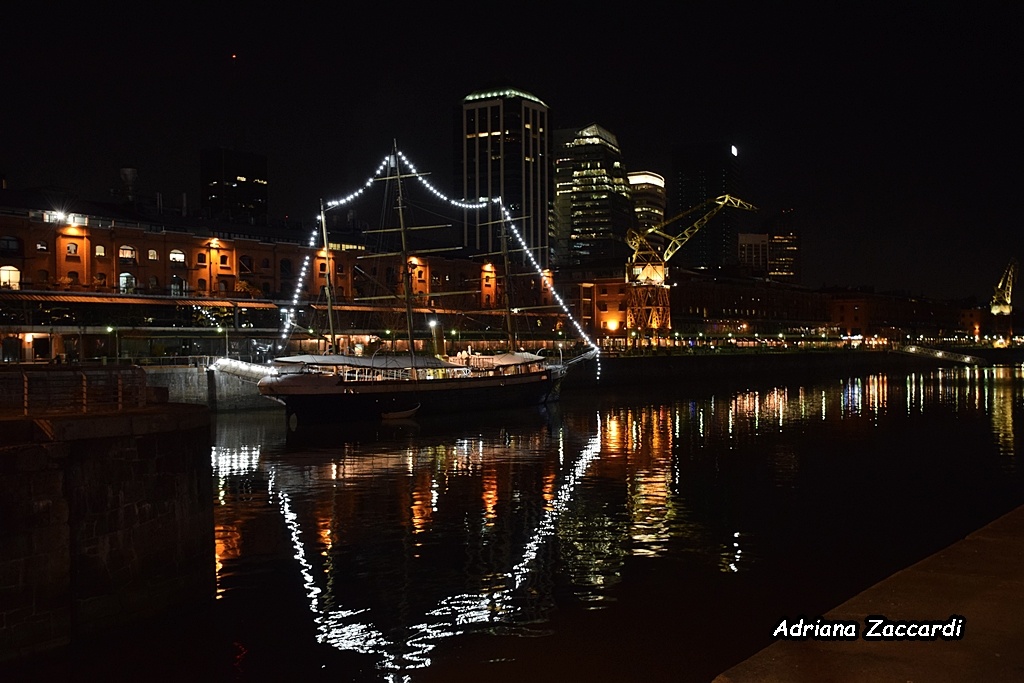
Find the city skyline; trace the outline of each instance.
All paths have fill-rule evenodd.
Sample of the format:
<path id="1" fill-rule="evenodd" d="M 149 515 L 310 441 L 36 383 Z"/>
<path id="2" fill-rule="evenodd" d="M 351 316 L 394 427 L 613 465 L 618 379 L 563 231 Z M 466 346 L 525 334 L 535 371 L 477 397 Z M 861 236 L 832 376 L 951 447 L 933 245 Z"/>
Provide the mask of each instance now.
<path id="1" fill-rule="evenodd" d="M 118 185 L 120 167 L 137 167 L 139 189 L 199 205 L 199 150 L 222 145 L 268 156 L 271 215 L 312 219 L 319 197 L 341 197 L 365 181 L 394 141 L 444 190 L 452 187 L 453 112 L 468 93 L 496 85 L 520 88 L 549 103 L 553 129 L 599 124 L 620 138 L 627 170 L 671 174 L 668 152 L 673 145 L 723 136 L 733 137 L 750 170 L 748 184 L 766 222 L 775 210 L 792 208 L 806 248 L 806 286 L 865 286 L 944 298 L 976 297 L 985 304 L 1011 256 L 1021 256 L 1011 198 L 1020 177 L 1011 158 L 1020 143 L 1010 89 L 1013 42 L 1008 30 L 1021 10 L 965 17 L 939 12 L 862 11 L 827 23 L 815 15 L 759 15 L 710 6 L 688 9 L 683 25 L 637 17 L 600 25 L 600 15 L 584 28 L 570 7 L 546 11 L 527 34 L 489 25 L 478 36 L 455 25 L 459 12 L 408 11 L 389 23 L 384 15 L 321 16 L 255 6 L 241 19 L 229 5 L 211 11 L 200 24 L 172 14 L 145 23 L 122 16 L 66 18 L 82 28 L 81 44 L 45 47 L 25 30 L 5 44 L 8 81 L 0 169 L 12 189 L 57 185 L 94 200 Z"/>

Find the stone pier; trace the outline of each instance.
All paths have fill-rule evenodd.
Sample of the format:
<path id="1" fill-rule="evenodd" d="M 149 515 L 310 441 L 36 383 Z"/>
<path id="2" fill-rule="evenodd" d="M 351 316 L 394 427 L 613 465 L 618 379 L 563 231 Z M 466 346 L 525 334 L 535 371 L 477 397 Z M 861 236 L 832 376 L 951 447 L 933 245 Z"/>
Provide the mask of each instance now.
<path id="1" fill-rule="evenodd" d="M 196 606 L 212 599 L 215 591 L 209 412 L 205 407 L 163 403 L 98 413 L 27 415 L 0 414 L 0 662 L 19 659 L 69 645 L 78 639 Z"/>

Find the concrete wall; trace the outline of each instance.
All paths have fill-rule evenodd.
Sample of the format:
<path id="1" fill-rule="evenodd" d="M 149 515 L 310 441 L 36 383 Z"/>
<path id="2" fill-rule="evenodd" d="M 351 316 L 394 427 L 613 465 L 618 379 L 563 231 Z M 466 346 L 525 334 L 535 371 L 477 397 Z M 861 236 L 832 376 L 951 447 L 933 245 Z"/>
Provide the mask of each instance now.
<path id="1" fill-rule="evenodd" d="M 166 388 L 170 402 L 205 405 L 215 412 L 238 410 L 281 408 L 280 404 L 260 395 L 254 383 L 201 366 L 196 367 L 145 367 L 147 386 Z"/>
<path id="2" fill-rule="evenodd" d="M 83 637 L 212 601 L 215 590 L 212 477 L 209 412 L 204 408 L 169 404 L 117 414 L 1 420 L 3 439 L 0 449 L 0 662 L 53 650 Z"/>

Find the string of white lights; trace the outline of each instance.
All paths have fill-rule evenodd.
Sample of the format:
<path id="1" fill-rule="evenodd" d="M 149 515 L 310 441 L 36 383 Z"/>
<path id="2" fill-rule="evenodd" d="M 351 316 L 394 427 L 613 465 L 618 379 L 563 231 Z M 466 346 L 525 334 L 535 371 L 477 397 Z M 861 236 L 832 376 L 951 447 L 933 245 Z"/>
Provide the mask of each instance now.
<path id="1" fill-rule="evenodd" d="M 476 201 L 457 200 L 449 197 L 436 188 L 422 175 L 418 172 L 414 164 L 401 151 L 397 151 L 397 155 L 422 186 L 438 198 L 454 207 L 462 209 L 480 209 L 491 203 L 498 204 L 507 225 L 527 256 L 532 266 L 542 281 L 547 277 L 544 270 L 537 261 L 517 227 L 510 213 L 502 201 L 501 197 L 489 198 L 482 198 Z M 306 256 L 292 299 L 292 307 L 283 309 L 284 317 L 281 336 L 282 342 L 289 337 L 294 326 L 293 322 L 303 282 L 312 257 L 312 254 Z M 390 154 L 382 162 L 371 177 L 359 189 L 340 199 L 332 200 L 325 203 L 325 208 L 331 209 L 348 204 L 362 195 L 394 162 Z M 593 349 L 598 350 L 598 346 L 589 337 L 580 324 L 572 315 L 566 303 L 552 286 L 551 292 L 555 300 L 580 337 Z M 315 247 L 319 230 L 319 215 L 317 219 L 318 226 L 310 236 L 309 247 Z"/>
<path id="2" fill-rule="evenodd" d="M 193 305 L 193 309 L 200 314 L 209 322 L 211 326 L 218 326 L 219 324 L 210 311 L 208 307 L 201 306 L 197 305 Z"/>

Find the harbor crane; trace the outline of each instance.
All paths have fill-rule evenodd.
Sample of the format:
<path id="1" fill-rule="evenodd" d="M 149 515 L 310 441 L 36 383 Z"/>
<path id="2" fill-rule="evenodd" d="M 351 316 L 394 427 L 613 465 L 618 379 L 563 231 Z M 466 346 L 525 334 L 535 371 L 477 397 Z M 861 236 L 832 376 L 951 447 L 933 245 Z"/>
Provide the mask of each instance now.
<path id="1" fill-rule="evenodd" d="M 1012 312 L 1012 288 L 1017 275 L 1018 265 L 1017 259 L 1012 257 L 1007 267 L 995 290 L 990 309 L 993 315 L 1010 315 Z"/>
<path id="2" fill-rule="evenodd" d="M 667 276 L 667 261 L 720 211 L 727 207 L 756 211 L 757 207 L 730 195 L 722 195 L 691 208 L 658 225 L 644 229 L 632 229 L 627 232 L 626 241 L 633 253 L 627 262 L 626 270 L 627 296 L 627 329 L 670 330 L 670 300 L 668 287 L 665 283 Z M 669 226 L 708 207 L 712 207 L 696 221 L 679 234 L 671 234 L 666 231 Z M 655 234 L 666 241 L 663 251 L 659 251 L 647 238 Z"/>

